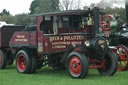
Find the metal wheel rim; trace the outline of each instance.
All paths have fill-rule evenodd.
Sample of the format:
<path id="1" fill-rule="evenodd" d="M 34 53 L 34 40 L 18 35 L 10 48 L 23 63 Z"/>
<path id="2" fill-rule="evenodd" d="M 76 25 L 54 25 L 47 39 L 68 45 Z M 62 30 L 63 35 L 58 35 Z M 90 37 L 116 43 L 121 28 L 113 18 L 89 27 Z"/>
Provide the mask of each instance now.
<path id="1" fill-rule="evenodd" d="M 119 52 L 118 56 L 120 57 L 120 62 L 118 64 L 118 70 L 120 71 L 125 70 L 128 64 L 128 54 L 126 50 L 124 50 L 126 49 L 121 46 L 118 46 L 117 49 L 118 53 Z M 125 54 L 125 55 L 124 57 L 120 51 L 121 48 L 124 52 Z"/>
<path id="2" fill-rule="evenodd" d="M 80 59 L 76 56 L 74 56 L 70 59 L 69 64 L 69 68 L 70 72 L 74 75 L 79 75 L 81 73 L 82 67 Z"/>
<path id="3" fill-rule="evenodd" d="M 25 56 L 22 54 L 21 53 L 18 57 L 17 62 L 18 68 L 22 71 L 24 71 L 26 67 L 26 63 Z"/>

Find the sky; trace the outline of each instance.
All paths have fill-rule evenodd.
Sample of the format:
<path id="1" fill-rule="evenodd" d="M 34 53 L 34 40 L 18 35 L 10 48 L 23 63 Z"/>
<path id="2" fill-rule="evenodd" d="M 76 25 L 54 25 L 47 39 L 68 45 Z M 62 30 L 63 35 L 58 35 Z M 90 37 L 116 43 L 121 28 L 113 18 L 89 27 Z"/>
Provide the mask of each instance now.
<path id="1" fill-rule="evenodd" d="M 24 13 L 29 13 L 30 11 L 29 12 L 30 5 L 33 0 L 0 0 L 0 12 L 4 9 L 6 9 L 13 15 Z M 101 1 L 102 0 L 82 0 L 83 5 L 86 4 L 88 5 L 92 3 L 97 3 Z"/>
<path id="2" fill-rule="evenodd" d="M 29 11 L 30 5 L 33 0 L 0 0 L 0 13 L 3 9 L 7 9 L 12 15 L 23 13 L 28 13 Z"/>

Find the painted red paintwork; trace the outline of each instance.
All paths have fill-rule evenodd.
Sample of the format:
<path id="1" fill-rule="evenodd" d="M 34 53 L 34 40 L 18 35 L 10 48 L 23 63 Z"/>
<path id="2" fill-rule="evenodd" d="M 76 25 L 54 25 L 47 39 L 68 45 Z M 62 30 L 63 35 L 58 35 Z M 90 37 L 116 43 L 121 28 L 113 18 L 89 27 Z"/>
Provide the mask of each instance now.
<path id="1" fill-rule="evenodd" d="M 19 70 L 24 71 L 26 69 L 26 65 L 25 61 L 26 63 L 25 56 L 22 54 L 21 53 L 18 57 L 17 61 L 17 65 L 19 69 Z"/>
<path id="2" fill-rule="evenodd" d="M 100 26 L 103 30 L 105 32 L 106 31 L 110 31 L 111 30 L 110 25 L 110 21 L 114 21 L 116 19 L 111 15 L 104 15 L 100 20 L 100 24 L 101 22 Z M 104 20 L 107 19 L 108 19 L 109 22 L 108 23 Z M 107 28 L 103 27 L 105 26 L 109 26 Z"/>
<path id="3" fill-rule="evenodd" d="M 47 53 L 48 53 L 49 50 L 49 46 L 48 39 L 49 41 L 48 36 L 47 36 L 45 37 L 44 38 L 44 52 Z"/>
<path id="4" fill-rule="evenodd" d="M 81 73 L 82 69 L 82 65 L 80 60 L 77 56 L 73 56 L 70 60 L 69 63 L 69 67 L 68 67 L 74 76 L 75 75 L 79 75 Z"/>
<path id="5" fill-rule="evenodd" d="M 40 24 L 43 20 L 44 19 L 40 16 L 38 16 L 37 19 L 37 34 L 36 39 L 37 37 L 37 43 L 38 53 L 42 53 L 43 51 L 43 34 L 40 30 Z"/>
<path id="6" fill-rule="evenodd" d="M 36 46 L 36 32 L 31 32 L 30 35 L 30 42 L 32 46 Z"/>
<path id="7" fill-rule="evenodd" d="M 98 60 L 94 59 L 88 59 L 88 63 L 91 64 L 93 65 L 91 65 L 87 68 L 92 69 L 103 68 L 105 63 L 106 62 L 102 62 Z M 97 64 L 95 63 L 101 63 L 98 65 L 94 65 L 92 64 Z"/>
<path id="8" fill-rule="evenodd" d="M 67 51 L 69 46 L 84 46 L 85 44 L 84 45 L 85 40 L 91 39 L 93 36 L 87 34 L 83 35 L 79 34 L 75 34 L 71 33 L 73 34 L 69 33 L 71 34 L 68 34 L 64 35 L 66 34 L 62 35 L 63 34 L 59 35 L 43 35 L 43 43 L 40 44 L 42 44 L 41 47 L 43 44 L 43 53 L 49 53 L 62 52 Z"/>
<path id="9" fill-rule="evenodd" d="M 69 34 L 71 35 L 67 35 L 59 36 L 60 35 L 56 36 L 50 36 L 49 39 L 49 44 L 50 52 L 57 52 L 62 51 L 66 51 L 69 46 L 79 46 L 83 44 L 84 44 L 85 39 L 84 35 L 75 35 Z"/>
<path id="10" fill-rule="evenodd" d="M 120 58 L 120 61 L 118 65 L 118 70 L 121 71 L 125 70 L 127 68 L 128 64 L 128 53 L 126 49 L 122 46 L 117 46 L 117 52 L 120 52 L 118 53 L 120 54 L 116 53 Z"/>
<path id="11" fill-rule="evenodd" d="M 10 42 L 10 44 L 17 45 L 29 45 L 30 40 L 29 42 L 30 37 L 29 36 L 29 32 L 15 32 L 15 33 L 11 39 Z"/>
<path id="12" fill-rule="evenodd" d="M 97 65 L 95 66 L 90 66 L 87 68 L 92 69 L 103 68 L 105 66 L 101 65 Z"/>

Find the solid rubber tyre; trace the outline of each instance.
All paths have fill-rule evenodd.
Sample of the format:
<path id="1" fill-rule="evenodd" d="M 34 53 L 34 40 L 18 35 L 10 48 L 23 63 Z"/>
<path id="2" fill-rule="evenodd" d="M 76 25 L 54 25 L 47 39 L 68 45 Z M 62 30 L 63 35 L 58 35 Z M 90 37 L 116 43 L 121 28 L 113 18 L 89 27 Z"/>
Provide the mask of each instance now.
<path id="1" fill-rule="evenodd" d="M 18 72 L 23 73 L 30 73 L 32 68 L 32 57 L 31 57 L 29 52 L 26 50 L 19 50 L 17 54 L 16 55 L 16 67 Z"/>
<path id="2" fill-rule="evenodd" d="M 7 65 L 12 65 L 14 61 L 14 59 L 11 51 L 10 51 L 8 52 L 7 53 Z"/>
<path id="3" fill-rule="evenodd" d="M 104 68 L 102 68 L 98 69 L 99 73 L 103 75 L 107 75 L 111 76 L 115 74 L 117 70 L 118 64 L 118 59 L 115 53 L 110 49 L 109 48 L 106 54 L 105 54 L 104 58 L 103 62 L 104 60 Z"/>
<path id="4" fill-rule="evenodd" d="M 35 73 L 37 68 L 37 58 L 36 57 L 32 57 L 32 67 L 30 71 L 30 73 Z"/>
<path id="5" fill-rule="evenodd" d="M 7 63 L 7 57 L 5 51 L 1 50 L 0 51 L 0 69 L 4 69 L 6 67 Z"/>
<path id="6" fill-rule="evenodd" d="M 72 78 L 85 78 L 87 76 L 88 72 L 88 61 L 86 56 L 82 53 L 76 52 L 72 52 L 72 54 L 71 52 L 67 58 L 66 65 L 67 70 L 69 74 Z"/>

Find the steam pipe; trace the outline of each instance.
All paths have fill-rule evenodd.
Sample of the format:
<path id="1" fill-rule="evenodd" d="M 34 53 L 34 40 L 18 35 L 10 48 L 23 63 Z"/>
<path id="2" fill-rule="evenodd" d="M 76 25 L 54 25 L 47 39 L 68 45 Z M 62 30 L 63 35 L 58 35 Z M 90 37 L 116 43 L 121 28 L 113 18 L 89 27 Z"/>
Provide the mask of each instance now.
<path id="1" fill-rule="evenodd" d="M 99 32 L 99 26 L 100 22 L 99 24 L 100 19 L 99 21 L 99 17 L 100 13 L 99 15 L 99 10 L 96 6 L 93 11 L 94 17 L 94 22 L 95 34 L 98 34 Z"/>
<path id="2" fill-rule="evenodd" d="M 125 4 L 126 14 L 126 25 L 128 29 L 128 1 L 126 0 L 125 0 Z"/>

